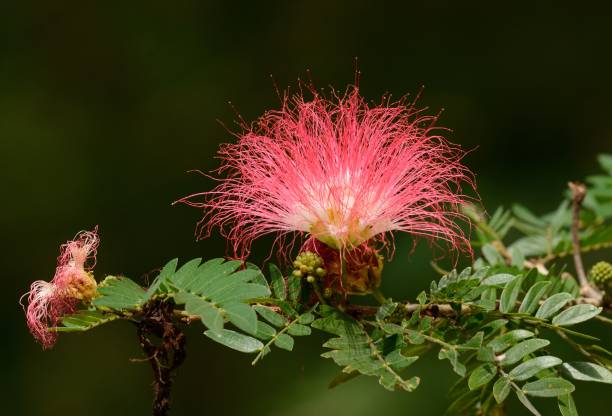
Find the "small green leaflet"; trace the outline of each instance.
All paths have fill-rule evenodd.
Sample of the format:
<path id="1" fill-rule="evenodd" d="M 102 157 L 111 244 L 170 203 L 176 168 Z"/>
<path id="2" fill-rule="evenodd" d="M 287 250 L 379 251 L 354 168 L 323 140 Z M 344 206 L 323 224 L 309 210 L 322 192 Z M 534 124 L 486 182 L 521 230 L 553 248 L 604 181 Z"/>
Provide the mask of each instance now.
<path id="1" fill-rule="evenodd" d="M 571 294 L 563 292 L 553 295 L 544 301 L 537 311 L 535 317 L 542 319 L 547 319 L 552 316 L 564 307 L 568 302 L 574 298 Z"/>
<path id="2" fill-rule="evenodd" d="M 547 281 L 541 281 L 536 283 L 529 289 L 522 302 L 519 308 L 518 313 L 531 314 L 538 308 L 540 299 L 545 295 L 551 283 Z"/>
<path id="3" fill-rule="evenodd" d="M 550 341 L 543 339 L 536 338 L 527 340 L 515 345 L 509 349 L 503 354 L 503 358 L 500 362 L 501 365 L 506 366 L 511 365 L 516 363 L 524 357 L 550 344 Z"/>
<path id="4" fill-rule="evenodd" d="M 502 274 L 498 274 L 485 278 L 481 283 L 482 285 L 491 286 L 503 286 L 509 282 L 515 279 L 516 276 L 511 274 L 503 273 Z"/>
<path id="5" fill-rule="evenodd" d="M 493 384 L 493 394 L 495 399 L 498 403 L 502 403 L 507 397 L 510 392 L 510 387 L 511 387 L 509 379 L 506 377 L 501 377 Z"/>
<path id="6" fill-rule="evenodd" d="M 289 351 L 293 350 L 294 343 L 294 339 L 290 336 L 285 333 L 279 333 L 274 340 L 274 343 L 276 347 Z"/>
<path id="7" fill-rule="evenodd" d="M 599 314 L 603 308 L 588 304 L 578 304 L 580 305 L 575 305 L 561 312 L 552 319 L 552 324 L 560 326 L 568 326 L 583 322 L 588 320 Z"/>
<path id="8" fill-rule="evenodd" d="M 576 380 L 598 382 L 612 384 L 612 372 L 603 366 L 588 362 L 572 362 L 568 363 L 564 363 L 563 368 L 570 376 Z"/>
<path id="9" fill-rule="evenodd" d="M 468 382 L 469 389 L 473 390 L 482 386 L 486 384 L 493 379 L 497 372 L 497 368 L 491 363 L 484 363 L 475 369 L 470 375 Z"/>
<path id="10" fill-rule="evenodd" d="M 513 310 L 521 288 L 522 280 L 523 280 L 522 276 L 518 276 L 513 279 L 507 283 L 501 294 L 500 301 L 500 311 L 503 313 L 509 313 Z"/>
<path id="11" fill-rule="evenodd" d="M 238 302 L 231 302 L 223 305 L 223 310 L 230 322 L 240 329 L 249 334 L 255 334 L 257 330 L 257 315 L 250 305 Z"/>
<path id="12" fill-rule="evenodd" d="M 578 414 L 575 403 L 573 399 L 571 393 L 566 395 L 562 395 L 558 397 L 558 405 L 560 412 L 562 416 L 578 416 Z"/>
<path id="13" fill-rule="evenodd" d="M 224 318 L 220 309 L 215 305 L 207 301 L 196 295 L 190 293 L 180 292 L 174 295 L 174 299 L 177 304 L 185 304 L 185 312 L 189 315 L 194 315 L 198 316 L 206 327 L 212 330 L 219 330 L 223 328 L 224 322 Z"/>
<path id="14" fill-rule="evenodd" d="M 110 276 L 100 283 L 97 291 L 100 296 L 93 300 L 92 304 L 97 307 L 105 307 L 119 311 L 139 309 L 144 303 L 147 297 L 147 292 L 137 284 L 131 280 L 125 277 L 116 277 Z"/>
<path id="15" fill-rule="evenodd" d="M 415 377 L 405 381 L 397 372 L 415 362 L 418 357 L 406 357 L 397 349 L 385 354 L 382 348 L 384 344 L 383 340 L 375 341 L 354 319 L 339 312 L 334 311 L 328 315 L 313 322 L 312 327 L 337 335 L 339 337 L 329 339 L 323 346 L 332 350 L 323 354 L 323 357 L 332 359 L 347 373 L 358 372 L 365 375 L 377 376 L 381 385 L 390 390 L 394 390 L 398 387 L 407 391 L 412 391 L 418 386 L 419 380 Z"/>
<path id="16" fill-rule="evenodd" d="M 283 300 L 287 300 L 287 289 L 285 281 L 281 272 L 279 268 L 275 264 L 271 263 L 269 265 L 270 280 L 270 284 L 272 288 L 273 293 L 276 298 Z"/>
<path id="17" fill-rule="evenodd" d="M 290 351 L 293 349 L 294 343 L 292 336 L 305 336 L 311 334 L 311 328 L 305 325 L 310 324 L 314 319 L 312 311 L 316 309 L 318 305 L 313 306 L 310 310 L 301 315 L 291 309 L 288 312 L 290 319 L 273 310 L 273 308 L 261 305 L 254 305 L 253 308 L 260 316 L 278 329 L 278 331 L 271 326 L 263 324 L 271 330 L 263 337 L 257 336 L 261 339 L 267 341 L 263 349 L 261 349 L 251 364 L 254 365 L 266 354 L 270 351 L 270 347 L 273 343 L 276 347 Z"/>
<path id="18" fill-rule="evenodd" d="M 213 340 L 232 349 L 246 353 L 252 353 L 263 349 L 264 346 L 261 341 L 249 336 L 244 335 L 234 331 L 225 329 L 218 330 L 207 330 L 204 334 Z"/>
<path id="19" fill-rule="evenodd" d="M 535 416 L 542 416 L 539 412 L 522 391 L 517 389 L 515 392 L 520 402 Z"/>
<path id="20" fill-rule="evenodd" d="M 61 320 L 63 326 L 51 328 L 52 331 L 61 332 L 79 332 L 86 331 L 98 326 L 114 320 L 119 319 L 118 315 L 111 313 L 104 313 L 97 311 L 82 310 L 74 314 L 63 316 Z"/>
<path id="21" fill-rule="evenodd" d="M 494 353 L 498 353 L 506 349 L 520 341 L 534 336 L 534 333 L 530 331 L 521 329 L 517 329 L 498 336 L 488 343 L 488 346 L 492 349 Z"/>
<path id="22" fill-rule="evenodd" d="M 156 294 L 168 291 L 167 280 L 175 273 L 178 262 L 178 258 L 175 258 L 166 264 L 160 272 L 147 291 L 147 300 L 152 298 Z M 201 261 L 201 259 L 196 259 L 197 262 Z"/>
<path id="23" fill-rule="evenodd" d="M 543 369 L 550 368 L 561 364 L 562 360 L 553 356 L 539 356 L 541 357 L 534 358 L 523 363 L 514 368 L 509 374 L 510 378 L 517 381 L 523 381 L 534 376 Z"/>
<path id="24" fill-rule="evenodd" d="M 536 397 L 555 397 L 569 394 L 575 390 L 574 385 L 568 381 L 558 377 L 548 377 L 529 383 L 525 384 L 522 388 L 523 393 Z"/>

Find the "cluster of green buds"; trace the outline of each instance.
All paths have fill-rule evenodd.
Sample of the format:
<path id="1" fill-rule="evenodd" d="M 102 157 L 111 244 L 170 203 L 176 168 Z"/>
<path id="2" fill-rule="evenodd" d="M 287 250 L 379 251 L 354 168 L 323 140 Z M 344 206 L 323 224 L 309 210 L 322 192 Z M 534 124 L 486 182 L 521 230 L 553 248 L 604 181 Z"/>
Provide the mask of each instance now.
<path id="1" fill-rule="evenodd" d="M 604 261 L 600 261 L 593 266 L 589 274 L 589 277 L 592 283 L 600 289 L 604 291 L 610 292 L 612 288 L 612 264 L 608 262 Z"/>
<path id="2" fill-rule="evenodd" d="M 306 251 L 298 255 L 293 263 L 294 268 L 293 273 L 294 276 L 301 278 L 305 277 L 309 283 L 314 283 L 319 278 L 323 277 L 328 273 L 324 267 L 323 259 L 314 252 Z"/>

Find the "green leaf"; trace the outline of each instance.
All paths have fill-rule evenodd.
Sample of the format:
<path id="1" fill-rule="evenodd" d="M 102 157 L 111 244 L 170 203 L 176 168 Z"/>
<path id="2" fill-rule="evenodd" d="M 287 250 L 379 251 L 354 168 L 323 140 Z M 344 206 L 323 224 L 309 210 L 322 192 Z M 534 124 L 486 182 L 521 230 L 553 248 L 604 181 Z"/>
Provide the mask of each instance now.
<path id="1" fill-rule="evenodd" d="M 459 362 L 459 354 L 455 348 L 450 348 L 444 347 L 439 350 L 438 359 L 442 360 L 443 359 L 447 359 L 449 360 L 454 371 L 459 375 L 463 377 L 465 375 L 466 369 L 465 365 Z"/>
<path id="2" fill-rule="evenodd" d="M 381 321 L 390 316 L 395 310 L 398 304 L 390 300 L 386 300 L 378 309 L 376 313 L 376 319 L 380 321 Z"/>
<path id="3" fill-rule="evenodd" d="M 257 321 L 257 316 L 254 310 L 249 305 L 238 302 L 231 302 L 223 305 L 223 309 L 230 322 L 240 329 L 250 334 L 255 334 L 258 328 Z"/>
<path id="4" fill-rule="evenodd" d="M 179 287 L 181 287 L 187 282 L 191 281 L 196 274 L 196 272 L 201 265 L 201 258 L 197 258 L 187 262 L 177 270 L 176 269 L 178 262 L 178 258 L 175 264 L 174 261 L 169 263 L 169 272 L 166 278 L 167 279 Z M 203 264 L 211 264 L 214 262 L 219 262 L 223 259 L 213 259 Z M 171 268 L 174 267 L 174 270 Z"/>
<path id="5" fill-rule="evenodd" d="M 310 327 L 296 323 L 292 323 L 294 324 L 289 325 L 287 331 L 290 335 L 297 336 L 306 336 L 311 334 L 311 331 Z"/>
<path id="6" fill-rule="evenodd" d="M 534 415 L 537 416 L 542 416 L 539 412 L 535 407 L 528 399 L 523 392 L 523 391 L 519 390 L 515 390 L 517 397 L 522 404 Z"/>
<path id="7" fill-rule="evenodd" d="M 277 333 L 275 329 L 271 326 L 266 323 L 261 321 L 257 321 L 257 330 L 255 334 L 254 335 L 258 338 L 262 340 L 267 341 L 273 338 L 276 334 Z"/>
<path id="8" fill-rule="evenodd" d="M 100 296 L 93 300 L 92 304 L 97 307 L 105 307 L 120 311 L 138 309 L 143 305 L 147 295 L 145 290 L 133 281 L 125 277 L 115 277 L 109 276 L 100 284 L 97 291 Z"/>
<path id="9" fill-rule="evenodd" d="M 271 324 L 277 327 L 283 326 L 287 324 L 286 318 L 274 311 L 270 308 L 265 306 L 259 305 L 252 306 L 261 317 L 267 321 Z"/>
<path id="10" fill-rule="evenodd" d="M 493 384 L 493 394 L 495 399 L 498 403 L 502 403 L 507 397 L 510 392 L 510 387 L 511 387 L 509 379 L 505 377 L 501 377 Z"/>
<path id="11" fill-rule="evenodd" d="M 478 351 L 477 356 L 477 360 L 479 361 L 490 362 L 494 362 L 495 360 L 495 354 L 490 346 L 482 346 Z"/>
<path id="12" fill-rule="evenodd" d="M 385 358 L 387 364 L 396 369 L 399 370 L 403 369 L 409 366 L 416 361 L 420 357 L 416 356 L 412 356 L 408 357 L 403 355 L 400 350 L 401 349 L 397 349 L 389 353 Z"/>
<path id="13" fill-rule="evenodd" d="M 501 365 L 505 366 L 514 364 L 526 356 L 542 348 L 547 346 L 551 343 L 548 340 L 535 338 L 524 341 L 514 346 L 509 349 L 503 354 L 503 358 L 500 362 Z"/>
<path id="14" fill-rule="evenodd" d="M 352 334 L 356 332 L 360 332 L 360 328 L 356 328 L 356 324 L 353 319 L 341 313 L 335 312 L 334 313 L 326 317 L 315 320 L 311 325 L 313 328 L 336 335 L 342 336 Z"/>
<path id="15" fill-rule="evenodd" d="M 274 343 L 277 347 L 291 352 L 294 346 L 294 339 L 290 336 L 286 334 L 282 333 L 277 335 L 277 337 Z"/>
<path id="16" fill-rule="evenodd" d="M 484 337 L 484 333 L 483 331 L 479 331 L 469 340 L 465 343 L 461 345 L 462 350 L 463 349 L 479 349 L 482 345 L 482 344 Z"/>
<path id="17" fill-rule="evenodd" d="M 185 304 L 185 312 L 190 315 L 194 315 L 198 316 L 206 327 L 212 330 L 219 330 L 223 328 L 224 320 L 222 313 L 216 306 L 196 295 L 190 293 L 180 292 L 174 295 L 174 299 L 177 304 Z"/>
<path id="18" fill-rule="evenodd" d="M 419 304 L 424 305 L 427 301 L 427 295 L 425 291 L 422 291 L 417 295 L 416 299 Z"/>
<path id="19" fill-rule="evenodd" d="M 293 304 L 297 303 L 300 296 L 301 288 L 301 279 L 291 274 L 287 278 L 287 284 L 288 298 Z"/>
<path id="20" fill-rule="evenodd" d="M 275 264 L 271 263 L 269 265 L 269 270 L 272 290 L 276 298 L 283 300 L 287 300 L 287 288 L 282 274 L 279 268 Z"/>
<path id="21" fill-rule="evenodd" d="M 306 312 L 299 316 L 298 323 L 305 325 L 307 325 L 313 322 L 315 318 L 314 314 L 310 312 Z"/>
<path id="22" fill-rule="evenodd" d="M 612 175 L 612 154 L 599 154 L 597 157 L 599 163 L 602 169 L 606 170 L 609 175 Z"/>
<path id="23" fill-rule="evenodd" d="M 504 260 L 500 253 L 495 249 L 495 247 L 490 244 L 487 244 L 482 247 L 482 252 L 484 257 L 490 265 L 499 265 L 504 263 Z"/>
<path id="24" fill-rule="evenodd" d="M 200 295 L 204 295 L 208 296 L 210 291 L 214 289 L 223 289 L 225 285 L 234 281 L 228 281 L 227 277 L 238 269 L 244 263 L 236 260 L 225 262 L 223 258 L 210 259 L 196 268 L 193 268 L 193 263 L 189 262 L 179 269 L 170 280 L 176 287 L 184 291 L 191 292 Z"/>
<path id="25" fill-rule="evenodd" d="M 568 381 L 558 377 L 547 377 L 524 385 L 522 390 L 525 394 L 536 397 L 555 397 L 569 394 L 575 390 L 574 385 Z"/>
<path id="26" fill-rule="evenodd" d="M 252 337 L 244 335 L 234 331 L 225 329 L 221 329 L 219 330 L 207 330 L 204 334 L 213 340 L 221 344 L 238 351 L 246 353 L 252 353 L 263 349 L 263 343 L 260 341 Z"/>
<path id="27" fill-rule="evenodd" d="M 78 332 L 85 331 L 120 318 L 119 316 L 112 313 L 104 313 L 97 311 L 82 310 L 70 315 L 66 315 L 61 318 L 61 322 L 63 326 L 50 328 L 50 330 L 57 332 Z"/>
<path id="28" fill-rule="evenodd" d="M 497 292 L 495 287 L 490 287 L 482 292 L 481 299 L 475 303 L 481 307 L 488 311 L 493 311 L 496 307 L 496 296 Z"/>
<path id="29" fill-rule="evenodd" d="M 533 332 L 521 329 L 517 329 L 498 336 L 488 343 L 488 346 L 492 349 L 494 353 L 498 353 L 515 344 L 520 341 L 534 336 Z"/>
<path id="30" fill-rule="evenodd" d="M 574 305 L 560 313 L 552 319 L 552 324 L 560 326 L 568 326 L 583 322 L 588 320 L 599 314 L 603 309 L 590 304 L 580 304 L 578 305 Z"/>
<path id="31" fill-rule="evenodd" d="M 267 287 L 253 283 L 242 283 L 233 281 L 235 282 L 229 282 L 223 286 L 218 288 L 212 289 L 208 297 L 215 302 L 221 304 L 232 302 L 242 302 L 251 299 L 269 296 L 270 292 Z M 231 280 L 230 276 L 225 280 Z"/>
<path id="32" fill-rule="evenodd" d="M 515 247 L 510 247 L 509 252 L 511 259 L 512 266 L 521 269 L 524 267 L 525 259 L 525 257 L 520 248 L 515 246 Z"/>
<path id="33" fill-rule="evenodd" d="M 538 308 L 539 304 L 541 298 L 546 294 L 551 282 L 545 281 L 541 281 L 536 283 L 529 289 L 520 306 L 518 313 L 531 314 Z"/>
<path id="34" fill-rule="evenodd" d="M 263 273 L 259 268 L 258 266 L 252 263 L 248 262 L 246 264 L 246 269 L 248 270 L 252 270 L 254 275 L 252 279 L 250 279 L 250 282 L 253 283 L 263 286 L 269 289 L 270 291 L 270 287 Z"/>
<path id="35" fill-rule="evenodd" d="M 410 392 L 417 387 L 419 380 L 414 377 L 406 381 L 396 372 L 414 362 L 416 357 L 407 357 L 398 352 L 391 352 L 385 355 L 385 345 L 389 345 L 388 341 L 397 342 L 397 335 L 393 335 L 383 340 L 375 339 L 365 330 L 361 324 L 351 317 L 332 309 L 322 318 L 315 320 L 310 326 L 337 335 L 338 337 L 330 339 L 323 346 L 332 350 L 322 354 L 323 357 L 333 359 L 335 363 L 342 367 L 344 372 L 349 373 L 356 371 L 362 374 L 378 377 L 379 383 L 389 390 L 393 390 L 398 387 Z M 320 308 L 324 311 L 330 308 Z"/>
<path id="36" fill-rule="evenodd" d="M 500 311 L 503 313 L 510 313 L 514 309 L 516 301 L 518 297 L 523 279 L 520 275 L 514 278 L 514 279 L 507 283 L 501 294 L 500 301 Z"/>
<path id="37" fill-rule="evenodd" d="M 468 382 L 469 389 L 473 390 L 482 386 L 486 384 L 493 379 L 493 377 L 497 374 L 497 370 L 496 366 L 491 363 L 484 363 L 476 368 L 470 375 Z"/>
<path id="38" fill-rule="evenodd" d="M 159 292 L 165 291 L 165 285 L 167 281 L 175 272 L 178 262 L 178 258 L 175 258 L 166 264 L 162 269 L 147 291 L 147 300 Z M 202 259 L 195 259 L 199 262 Z"/>
<path id="39" fill-rule="evenodd" d="M 539 372 L 544 369 L 553 367 L 561 364 L 562 360 L 556 357 L 552 356 L 542 356 L 532 359 L 521 364 L 516 367 L 509 373 L 509 377 L 514 380 L 523 381 L 535 375 Z"/>
<path id="40" fill-rule="evenodd" d="M 573 399 L 571 393 L 566 395 L 562 395 L 558 397 L 558 404 L 560 412 L 562 416 L 578 416 L 578 414 L 575 403 Z"/>
<path id="41" fill-rule="evenodd" d="M 544 228 L 548 225 L 544 220 L 539 218 L 530 211 L 525 207 L 519 204 L 514 204 L 512 207 L 512 211 L 517 218 L 529 224 L 539 228 Z"/>
<path id="42" fill-rule="evenodd" d="M 612 384 L 612 373 L 605 367 L 589 362 L 571 362 L 569 363 L 564 363 L 563 367 L 570 375 L 570 376 L 576 380 L 598 382 Z"/>
<path id="43" fill-rule="evenodd" d="M 537 311 L 535 317 L 542 319 L 547 319 L 552 316 L 558 311 L 564 307 L 568 302 L 574 298 L 571 294 L 563 292 L 551 296 L 543 302 Z"/>
<path id="44" fill-rule="evenodd" d="M 489 277 L 484 279 L 481 283 L 482 285 L 495 286 L 502 286 L 506 284 L 516 278 L 516 276 L 511 274 L 504 273 L 500 273 Z"/>

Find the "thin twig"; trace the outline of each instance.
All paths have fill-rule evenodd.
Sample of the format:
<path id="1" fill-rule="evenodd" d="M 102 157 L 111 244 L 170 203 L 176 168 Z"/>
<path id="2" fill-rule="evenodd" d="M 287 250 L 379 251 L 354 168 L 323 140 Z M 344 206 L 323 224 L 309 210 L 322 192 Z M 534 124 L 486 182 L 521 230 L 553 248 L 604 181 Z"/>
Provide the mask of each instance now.
<path id="1" fill-rule="evenodd" d="M 586 297 L 592 298 L 600 304 L 602 300 L 602 294 L 590 284 L 587 278 L 582 260 L 579 231 L 580 227 L 580 213 L 583 201 L 586 195 L 586 188 L 584 184 L 576 182 L 570 182 L 568 185 L 572 193 L 572 225 L 571 229 L 573 249 L 573 255 L 578 281 L 581 287 L 581 294 Z"/>

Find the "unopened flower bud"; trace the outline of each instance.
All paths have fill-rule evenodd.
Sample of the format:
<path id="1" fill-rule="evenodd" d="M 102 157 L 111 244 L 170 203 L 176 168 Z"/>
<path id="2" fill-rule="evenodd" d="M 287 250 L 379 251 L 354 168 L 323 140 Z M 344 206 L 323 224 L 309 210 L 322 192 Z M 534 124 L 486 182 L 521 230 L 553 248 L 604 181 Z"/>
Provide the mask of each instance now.
<path id="1" fill-rule="evenodd" d="M 612 264 L 608 262 L 604 261 L 600 261 L 593 266 L 590 271 L 589 276 L 590 280 L 600 289 L 604 291 L 610 291 L 612 288 Z"/>

